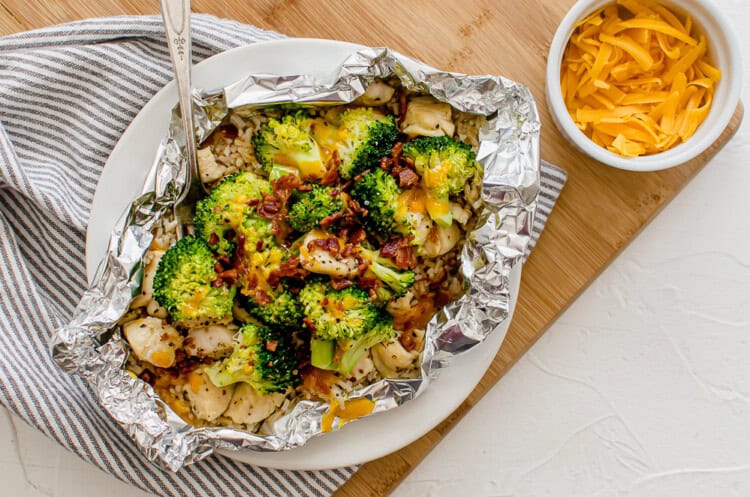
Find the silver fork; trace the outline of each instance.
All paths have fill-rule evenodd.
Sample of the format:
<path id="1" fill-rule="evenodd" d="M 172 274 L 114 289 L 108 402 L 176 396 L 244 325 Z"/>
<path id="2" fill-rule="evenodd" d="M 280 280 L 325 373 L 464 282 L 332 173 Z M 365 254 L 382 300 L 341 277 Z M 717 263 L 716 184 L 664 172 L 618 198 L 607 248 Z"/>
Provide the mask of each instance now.
<path id="1" fill-rule="evenodd" d="M 185 131 L 188 174 L 186 174 L 187 183 L 174 207 L 174 212 L 178 225 L 177 237 L 181 238 L 185 233 L 185 226 L 193 224 L 193 207 L 198 200 L 207 193 L 198 171 L 193 110 L 191 91 L 191 71 L 192 61 L 190 15 L 190 0 L 160 0 L 162 16 L 165 28 L 168 46 L 175 75 L 182 126 Z"/>

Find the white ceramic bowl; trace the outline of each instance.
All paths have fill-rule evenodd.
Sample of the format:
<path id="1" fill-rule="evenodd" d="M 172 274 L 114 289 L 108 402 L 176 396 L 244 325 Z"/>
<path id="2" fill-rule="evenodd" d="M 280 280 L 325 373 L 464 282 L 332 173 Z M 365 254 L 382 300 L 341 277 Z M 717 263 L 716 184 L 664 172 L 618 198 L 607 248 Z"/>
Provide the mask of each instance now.
<path id="1" fill-rule="evenodd" d="M 729 122 L 737 105 L 741 89 L 742 70 L 739 41 L 727 18 L 710 0 L 671 0 L 659 2 L 679 13 L 688 12 L 692 17 L 696 28 L 707 37 L 709 58 L 722 72 L 722 78 L 715 90 L 712 106 L 706 119 L 686 142 L 658 154 L 629 158 L 611 152 L 593 142 L 576 126 L 568 113 L 562 97 L 560 78 L 561 60 L 569 38 L 577 22 L 602 7 L 613 2 L 613 0 L 579 0 L 562 20 L 554 36 L 549 50 L 546 72 L 546 94 L 551 116 L 564 136 L 586 154 L 603 163 L 617 168 L 635 171 L 655 171 L 680 165 L 699 155 L 716 141 Z"/>

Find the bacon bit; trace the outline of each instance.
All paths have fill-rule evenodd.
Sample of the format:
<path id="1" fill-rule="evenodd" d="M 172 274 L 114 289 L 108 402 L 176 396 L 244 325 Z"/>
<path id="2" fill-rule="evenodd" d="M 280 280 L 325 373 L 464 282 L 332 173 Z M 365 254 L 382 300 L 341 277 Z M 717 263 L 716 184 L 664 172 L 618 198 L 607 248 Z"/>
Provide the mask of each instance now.
<path id="1" fill-rule="evenodd" d="M 271 271 L 267 280 L 273 289 L 277 287 L 282 277 L 304 280 L 307 276 L 309 272 L 301 267 L 299 257 L 295 256 L 285 261 L 281 262 L 279 267 Z"/>
<path id="2" fill-rule="evenodd" d="M 397 313 L 393 315 L 394 319 L 393 324 L 394 329 L 401 331 L 409 331 L 417 329 L 423 329 L 435 313 L 436 309 L 434 302 L 429 296 L 424 296 L 419 299 L 417 303 L 406 311 L 402 313 Z"/>
<path id="3" fill-rule="evenodd" d="M 322 301 L 321 299 L 321 305 L 326 306 L 328 305 L 329 301 L 330 300 L 326 297 L 323 297 Z"/>
<path id="4" fill-rule="evenodd" d="M 407 167 L 412 168 L 414 168 L 414 160 L 408 157 L 403 157 L 402 160 L 406 163 Z"/>
<path id="5" fill-rule="evenodd" d="M 212 287 L 217 288 L 218 288 L 222 287 L 224 283 L 223 282 L 219 277 L 211 282 Z"/>
<path id="6" fill-rule="evenodd" d="M 266 340 L 265 346 L 266 350 L 267 350 L 271 352 L 275 352 L 278 346 L 278 341 L 276 340 Z"/>
<path id="7" fill-rule="evenodd" d="M 396 142 L 392 148 L 391 153 L 391 158 L 395 166 L 401 166 L 400 162 L 403 150 L 403 142 Z"/>
<path id="8" fill-rule="evenodd" d="M 381 286 L 381 282 L 377 278 L 364 277 L 360 277 L 357 282 L 358 287 L 363 290 L 373 290 L 378 288 Z"/>
<path id="9" fill-rule="evenodd" d="M 160 341 L 165 342 L 163 341 L 167 341 L 169 339 L 169 335 L 167 333 L 163 333 L 160 337 Z"/>
<path id="10" fill-rule="evenodd" d="M 286 193 L 288 199 L 288 194 L 291 194 L 291 190 L 297 189 L 303 185 L 301 179 L 297 176 L 293 174 L 288 174 L 276 179 L 271 181 L 272 189 L 274 193 L 279 194 Z"/>
<path id="11" fill-rule="evenodd" d="M 412 330 L 407 332 L 403 332 L 398 335 L 398 340 L 406 351 L 411 352 L 409 351 L 415 350 L 416 346 L 416 339 L 415 334 Z"/>
<path id="12" fill-rule="evenodd" d="M 406 189 L 411 187 L 415 185 L 419 182 L 420 178 L 412 169 L 406 168 L 401 168 L 398 173 L 397 177 L 399 185 L 402 189 Z"/>
<path id="13" fill-rule="evenodd" d="M 231 285 L 237 279 L 239 275 L 237 269 L 229 269 L 218 274 L 218 277 L 225 282 Z"/>
<path id="14" fill-rule="evenodd" d="M 226 256 L 220 256 L 215 259 L 221 264 L 224 266 L 231 266 L 232 264 L 231 260 Z"/>
<path id="15" fill-rule="evenodd" d="M 393 160 L 391 158 L 387 157 L 382 157 L 380 160 L 379 166 L 382 170 L 387 171 L 389 171 L 393 164 Z"/>
<path id="16" fill-rule="evenodd" d="M 218 262 L 217 261 L 214 265 L 214 270 L 218 273 L 220 273 L 224 271 L 224 267 Z"/>
<path id="17" fill-rule="evenodd" d="M 238 237 L 238 241 L 237 246 L 236 253 L 235 255 L 237 259 L 241 259 L 245 254 L 245 243 L 246 239 L 245 235 L 240 234 Z"/>
<path id="18" fill-rule="evenodd" d="M 260 199 L 256 198 L 251 198 L 253 199 L 248 200 L 246 204 L 247 205 L 251 207 L 257 206 L 260 202 Z"/>
<path id="19" fill-rule="evenodd" d="M 320 226 L 325 229 L 326 229 L 332 225 L 343 217 L 343 214 L 340 210 L 323 218 L 320 222 Z"/>
<path id="20" fill-rule="evenodd" d="M 416 252 L 412 246 L 406 246 L 399 249 L 394 262 L 398 268 L 403 269 L 412 269 L 416 268 L 417 264 Z"/>
<path id="21" fill-rule="evenodd" d="M 253 289 L 257 286 L 258 282 L 258 277 L 256 274 L 252 274 L 247 280 L 245 284 L 245 285 L 248 290 L 252 290 Z"/>
<path id="22" fill-rule="evenodd" d="M 370 267 L 371 263 L 370 261 L 363 260 L 360 258 L 358 258 L 359 263 L 357 271 L 357 275 L 361 277 L 363 275 L 364 275 L 368 268 Z"/>
<path id="23" fill-rule="evenodd" d="M 365 170 L 358 174 L 353 178 L 353 182 L 356 183 L 365 177 L 363 176 L 365 176 L 370 173 L 371 169 L 365 169 Z"/>
<path id="24" fill-rule="evenodd" d="M 226 240 L 231 241 L 235 238 L 236 234 L 237 233 L 233 230 L 227 230 L 224 235 L 224 237 Z"/>
<path id="25" fill-rule="evenodd" d="M 381 248 L 380 251 L 381 256 L 392 259 L 397 267 L 401 269 L 411 269 L 415 268 L 417 263 L 416 254 L 413 247 L 409 245 L 409 238 L 394 238 L 385 243 Z"/>
<path id="26" fill-rule="evenodd" d="M 338 255 L 340 247 L 339 246 L 339 240 L 334 237 L 330 237 L 323 239 L 315 239 L 308 243 L 307 246 L 308 250 L 313 251 L 316 247 L 326 251 L 334 257 Z"/>
<path id="27" fill-rule="evenodd" d="M 348 279 L 331 277 L 331 287 L 335 290 L 342 290 L 349 287 L 353 285 L 352 281 Z"/>
<path id="28" fill-rule="evenodd" d="M 282 207 L 281 199 L 273 194 L 264 194 L 260 206 L 257 211 L 259 215 L 268 219 L 273 219 L 280 211 Z"/>
<path id="29" fill-rule="evenodd" d="M 208 241 L 210 245 L 214 245 L 219 243 L 219 237 L 215 234 L 217 233 L 211 233 L 211 234 Z"/>
<path id="30" fill-rule="evenodd" d="M 358 202 L 357 201 L 353 199 L 349 199 L 348 204 L 349 207 L 352 211 L 361 216 L 365 216 L 368 214 L 368 210 L 360 206 Z"/>
<path id="31" fill-rule="evenodd" d="M 253 295 L 256 302 L 260 305 L 265 305 L 269 304 L 273 301 L 264 290 L 260 289 L 256 289 Z"/>
<path id="32" fill-rule="evenodd" d="M 408 103 L 406 97 L 406 93 L 402 92 L 399 97 L 399 117 L 396 124 L 400 127 L 404 121 L 406 116 L 407 109 Z"/>
<path id="33" fill-rule="evenodd" d="M 354 255 L 354 247 L 351 243 L 347 243 L 341 253 L 342 258 L 348 258 Z"/>
<path id="34" fill-rule="evenodd" d="M 330 196 L 335 198 L 336 197 L 341 193 L 339 189 L 333 189 L 329 194 Z"/>
<path id="35" fill-rule="evenodd" d="M 338 154 L 338 150 L 334 150 L 331 157 L 329 167 L 321 180 L 321 185 L 326 186 L 334 185 L 339 183 L 340 179 L 338 173 L 339 166 L 341 162 Z"/>
<path id="36" fill-rule="evenodd" d="M 348 235 L 348 240 L 350 244 L 357 245 L 361 243 L 361 242 L 365 240 L 366 236 L 365 230 L 361 228 L 358 228 Z"/>
<path id="37" fill-rule="evenodd" d="M 256 252 L 259 252 L 263 250 L 263 246 L 264 246 L 263 240 L 258 240 L 256 243 Z"/>
<path id="38" fill-rule="evenodd" d="M 387 258 L 394 258 L 396 255 L 398 250 L 402 245 L 404 241 L 404 238 L 394 238 L 385 243 L 380 249 L 380 256 Z"/>
<path id="39" fill-rule="evenodd" d="M 304 324 L 305 324 L 309 331 L 314 331 L 315 329 L 313 321 L 308 317 L 306 317 L 302 320 Z"/>

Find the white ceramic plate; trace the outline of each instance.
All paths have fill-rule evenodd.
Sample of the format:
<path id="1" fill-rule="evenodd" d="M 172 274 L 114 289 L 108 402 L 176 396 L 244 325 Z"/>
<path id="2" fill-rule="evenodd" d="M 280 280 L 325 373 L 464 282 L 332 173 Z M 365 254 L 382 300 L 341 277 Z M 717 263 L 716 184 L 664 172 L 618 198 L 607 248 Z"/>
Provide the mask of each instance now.
<path id="1" fill-rule="evenodd" d="M 358 464 L 380 457 L 404 447 L 432 429 L 460 405 L 477 384 L 493 360 L 507 329 L 507 323 L 483 344 L 460 357 L 435 380 L 421 397 L 399 408 L 348 424 L 340 431 L 310 440 L 304 447 L 285 452 L 225 451 L 225 455 L 251 464 L 282 469 L 322 469 Z M 155 95 L 136 117 L 119 140 L 105 166 L 94 196 L 87 234 L 86 254 L 87 272 L 90 280 L 106 250 L 109 235 L 121 213 L 139 193 L 156 153 L 160 140 L 166 135 L 171 109 L 177 100 L 175 85 L 172 81 Z M 230 50 L 207 59 L 194 67 L 193 79 L 195 87 L 211 89 L 222 87 L 254 72 L 286 75 L 308 73 L 322 78 L 330 75 L 357 45 L 334 41 L 310 39 L 289 39 L 255 44 Z M 520 282 L 514 281 L 512 287 L 517 289 Z"/>

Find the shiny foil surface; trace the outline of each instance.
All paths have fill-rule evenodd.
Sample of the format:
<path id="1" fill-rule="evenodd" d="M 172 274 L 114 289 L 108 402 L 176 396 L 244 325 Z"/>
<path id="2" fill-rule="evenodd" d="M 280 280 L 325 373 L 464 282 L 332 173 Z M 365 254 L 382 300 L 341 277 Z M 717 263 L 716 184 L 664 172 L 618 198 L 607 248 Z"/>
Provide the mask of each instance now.
<path id="1" fill-rule="evenodd" d="M 460 259 L 467 290 L 462 297 L 439 311 L 428 324 L 421 364 L 421 376 L 415 379 L 386 379 L 352 392 L 349 399 L 365 397 L 375 402 L 373 414 L 393 409 L 419 396 L 443 367 L 449 367 L 451 358 L 481 344 L 488 335 L 501 329 L 511 317 L 510 296 L 517 294 L 524 252 L 531 234 L 539 187 L 539 121 L 532 95 L 525 86 L 497 76 L 470 76 L 439 71 L 386 48 L 365 48 L 350 55 L 335 74 L 320 81 L 308 75 L 288 76 L 252 75 L 217 92 L 195 92 L 197 137 L 204 141 L 232 108 L 248 113 L 273 104 L 342 104 L 358 98 L 375 78 L 397 78 L 410 94 L 429 94 L 461 111 L 485 115 L 489 123 L 479 133 L 480 143 L 477 158 L 484 170 L 482 194 L 483 205 L 474 231 L 469 232 Z M 187 464 L 197 462 L 216 449 L 283 451 L 300 446 L 312 437 L 321 434 L 321 421 L 330 404 L 303 400 L 273 424 L 273 434 L 265 436 L 229 428 L 189 426 L 170 409 L 147 384 L 124 370 L 129 348 L 116 323 L 139 293 L 143 270 L 142 259 L 152 240 L 151 230 L 163 214 L 171 209 L 188 176 L 183 150 L 185 136 L 174 114 L 168 137 L 163 140 L 141 195 L 131 203 L 111 234 L 106 258 L 101 263 L 91 287 L 85 292 L 70 323 L 54 333 L 51 353 L 60 367 L 87 380 L 104 408 L 126 430 L 149 460 L 175 471 Z M 333 429 L 338 429 L 340 420 L 334 420 Z"/>

